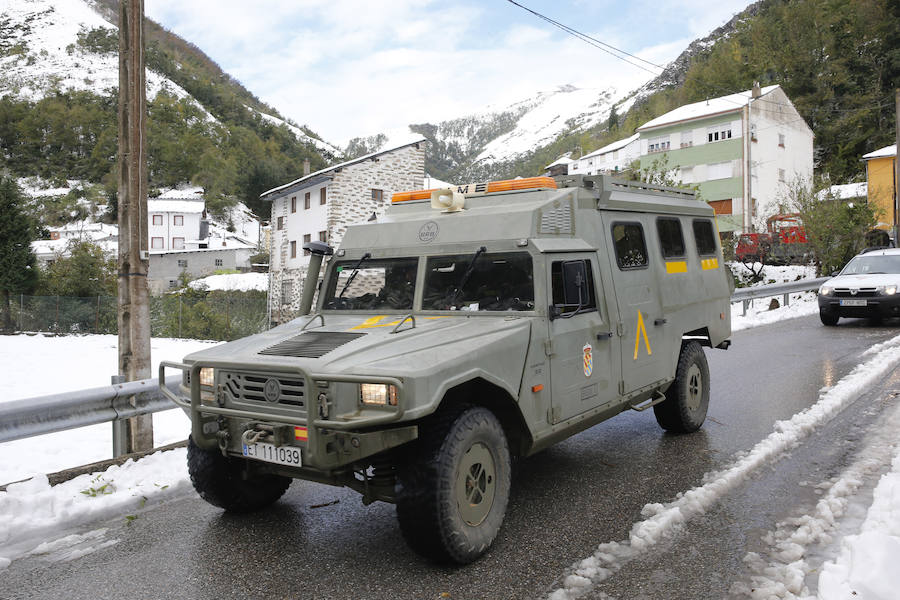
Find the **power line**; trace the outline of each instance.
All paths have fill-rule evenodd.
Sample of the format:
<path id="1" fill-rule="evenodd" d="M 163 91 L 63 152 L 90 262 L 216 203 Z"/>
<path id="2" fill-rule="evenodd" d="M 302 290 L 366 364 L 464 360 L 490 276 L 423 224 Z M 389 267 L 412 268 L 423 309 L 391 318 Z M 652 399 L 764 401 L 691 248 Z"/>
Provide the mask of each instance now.
<path id="1" fill-rule="evenodd" d="M 603 51 L 618 59 L 655 75 L 659 74 L 620 55 L 622 54 L 635 59 L 662 71 L 666 68 L 641 58 L 588 35 L 580 32 L 553 19 L 535 11 L 513 0 L 506 0 L 510 3 L 555 26 L 586 43 Z"/>

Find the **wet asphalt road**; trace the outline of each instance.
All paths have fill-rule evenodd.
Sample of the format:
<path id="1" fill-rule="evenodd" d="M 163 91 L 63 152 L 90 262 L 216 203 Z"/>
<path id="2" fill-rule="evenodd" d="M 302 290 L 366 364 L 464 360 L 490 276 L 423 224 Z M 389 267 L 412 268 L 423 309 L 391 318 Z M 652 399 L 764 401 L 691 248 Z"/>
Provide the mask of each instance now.
<path id="1" fill-rule="evenodd" d="M 296 481 L 282 500 L 265 513 L 230 517 L 192 496 L 147 509 L 128 525 L 122 517 L 81 529 L 109 528 L 105 538 L 119 543 L 75 560 L 53 563 L 53 557 L 19 559 L 0 575 L 0 598 L 146 599 L 283 598 L 384 598 L 451 599 L 539 598 L 558 585 L 571 563 L 591 555 L 599 543 L 624 540 L 645 503 L 671 501 L 678 494 L 702 483 L 703 473 L 727 466 L 738 452 L 747 450 L 772 431 L 774 421 L 785 419 L 815 402 L 822 387 L 836 383 L 859 362 L 862 351 L 899 333 L 898 324 L 877 325 L 851 319 L 832 329 L 821 326 L 815 316 L 735 333 L 730 351 L 707 351 L 712 379 L 711 411 L 703 430 L 689 436 L 664 435 L 650 413 L 628 412 L 516 464 L 506 521 L 491 551 L 475 564 L 459 568 L 434 566 L 411 552 L 402 540 L 392 506 L 380 502 L 364 508 L 355 492 Z M 725 598 L 733 582 L 746 576 L 741 558 L 760 544 L 760 536 L 791 511 L 817 499 L 798 481 L 822 481 L 840 472 L 891 390 L 900 390 L 900 373 L 896 372 L 781 460 L 766 468 L 686 528 L 671 541 L 633 561 L 593 591 L 592 598 Z"/>

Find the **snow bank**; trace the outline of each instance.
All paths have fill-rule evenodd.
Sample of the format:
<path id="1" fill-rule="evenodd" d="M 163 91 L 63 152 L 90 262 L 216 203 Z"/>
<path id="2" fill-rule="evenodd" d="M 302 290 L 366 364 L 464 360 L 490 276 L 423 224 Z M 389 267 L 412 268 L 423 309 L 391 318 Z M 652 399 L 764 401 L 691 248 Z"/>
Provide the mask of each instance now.
<path id="1" fill-rule="evenodd" d="M 675 500 L 667 504 L 655 503 L 645 505 L 642 512 L 646 519 L 634 524 L 627 540 L 600 544 L 594 554 L 574 564 L 563 580 L 562 586 L 550 594 L 551 600 L 564 600 L 583 597 L 597 584 L 621 569 L 623 565 L 675 534 L 679 528 L 692 518 L 702 514 L 761 467 L 777 460 L 787 451 L 858 398 L 863 391 L 879 380 L 900 363 L 900 335 L 870 349 L 868 360 L 858 366 L 833 387 L 824 392 L 815 404 L 796 414 L 789 420 L 776 422 L 772 433 L 753 447 L 748 453 L 738 457 L 731 467 L 707 474 L 704 478 L 705 484 L 677 496 Z"/>
<path id="2" fill-rule="evenodd" d="M 256 290 L 265 292 L 268 291 L 268 273 L 238 273 L 236 274 L 227 274 L 215 275 L 195 280 L 189 283 L 190 287 L 196 289 L 204 288 L 208 290 L 241 291 L 245 291 Z"/>

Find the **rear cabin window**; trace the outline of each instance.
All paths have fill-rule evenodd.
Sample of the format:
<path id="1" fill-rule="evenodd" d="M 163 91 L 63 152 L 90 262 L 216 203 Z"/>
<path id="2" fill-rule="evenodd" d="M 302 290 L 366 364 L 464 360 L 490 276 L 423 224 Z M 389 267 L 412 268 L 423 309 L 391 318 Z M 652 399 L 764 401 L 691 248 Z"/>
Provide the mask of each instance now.
<path id="1" fill-rule="evenodd" d="M 698 253 L 701 256 L 710 256 L 716 254 L 716 245 L 712 222 L 709 220 L 698 220 L 693 220 L 693 230 Z"/>
<path id="2" fill-rule="evenodd" d="M 672 258 L 680 258 L 685 256 L 685 245 L 680 222 L 678 218 L 659 218 L 657 221 L 657 229 L 663 258 L 667 259 Z"/>
<path id="3" fill-rule="evenodd" d="M 551 266 L 551 279 L 553 304 L 560 316 L 570 314 L 596 310 L 596 304 L 591 265 L 590 260 L 571 260 L 567 261 L 554 261 Z"/>
<path id="4" fill-rule="evenodd" d="M 618 265 L 621 270 L 641 268 L 648 266 L 648 258 L 646 245 L 642 227 L 640 223 L 617 223 L 612 225 L 612 232 Z"/>
<path id="5" fill-rule="evenodd" d="M 472 311 L 522 311 L 534 309 L 534 288 L 532 258 L 528 253 L 521 252 L 509 253 L 479 253 L 474 251 L 467 254 L 428 257 L 427 261 L 422 309 L 429 310 Z"/>

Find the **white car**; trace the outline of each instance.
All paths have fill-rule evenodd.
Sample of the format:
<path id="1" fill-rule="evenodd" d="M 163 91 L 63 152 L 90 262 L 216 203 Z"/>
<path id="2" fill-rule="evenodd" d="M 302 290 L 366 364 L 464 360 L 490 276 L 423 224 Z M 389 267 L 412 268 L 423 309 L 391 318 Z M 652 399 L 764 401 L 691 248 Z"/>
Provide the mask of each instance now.
<path id="1" fill-rule="evenodd" d="M 893 317 L 900 317 L 900 248 L 890 248 L 865 252 L 856 256 L 843 268 L 841 272 L 820 287 L 818 298 L 821 322 L 827 326 L 835 326 L 841 317 L 869 318 L 876 320 Z"/>

